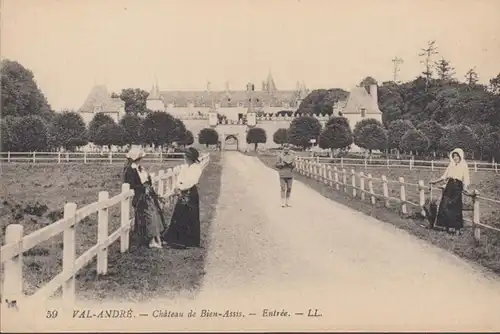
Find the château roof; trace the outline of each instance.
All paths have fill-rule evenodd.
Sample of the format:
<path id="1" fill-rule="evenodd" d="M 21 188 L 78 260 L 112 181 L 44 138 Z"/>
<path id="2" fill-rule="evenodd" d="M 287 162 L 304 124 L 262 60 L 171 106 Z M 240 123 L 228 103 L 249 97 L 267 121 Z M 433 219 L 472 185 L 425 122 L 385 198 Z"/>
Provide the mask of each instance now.
<path id="1" fill-rule="evenodd" d="M 102 112 L 119 112 L 122 107 L 126 104 L 119 98 L 112 98 L 107 90 L 106 86 L 102 85 L 97 85 L 92 88 L 90 92 L 79 111 L 82 112 L 94 112 L 94 106 L 102 106 Z"/>
<path id="2" fill-rule="evenodd" d="M 343 114 L 360 114 L 360 109 L 364 108 L 367 114 L 376 114 L 381 113 L 378 104 L 372 96 L 368 93 L 364 87 L 356 87 L 351 90 L 345 106 L 342 111 Z"/>

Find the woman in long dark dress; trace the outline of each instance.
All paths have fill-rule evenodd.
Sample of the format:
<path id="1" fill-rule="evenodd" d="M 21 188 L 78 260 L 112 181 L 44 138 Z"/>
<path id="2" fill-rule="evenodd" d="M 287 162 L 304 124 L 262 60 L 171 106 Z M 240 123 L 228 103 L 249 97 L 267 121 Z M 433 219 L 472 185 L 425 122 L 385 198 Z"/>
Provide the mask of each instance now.
<path id="1" fill-rule="evenodd" d="M 457 148 L 450 153 L 450 163 L 445 172 L 439 179 L 431 181 L 430 184 L 435 184 L 446 180 L 446 185 L 441 198 L 437 215 L 433 226 L 445 228 L 450 232 L 456 232 L 458 235 L 464 226 L 463 215 L 463 204 L 462 195 L 463 191 L 466 191 L 470 183 L 470 179 L 468 165 L 464 157 L 463 149 Z"/>
<path id="2" fill-rule="evenodd" d="M 186 163 L 180 171 L 177 180 L 174 191 L 179 196 L 173 213 L 169 227 L 163 237 L 170 247 L 174 248 L 201 247 L 200 232 L 200 216 L 199 197 L 197 184 L 202 173 L 202 167 L 199 158 L 199 152 L 193 148 L 188 148 L 185 153 L 185 161 Z"/>
<path id="3" fill-rule="evenodd" d="M 141 159 L 145 156 L 145 152 L 138 148 L 132 148 L 127 154 L 128 163 L 125 168 L 124 177 L 124 182 L 129 183 L 130 188 L 134 190 L 134 196 L 132 200 L 132 205 L 135 210 L 135 224 L 139 238 L 141 239 L 141 244 L 147 245 L 151 248 L 162 248 L 161 244 L 161 234 L 165 229 L 165 223 L 158 197 L 152 186 L 152 181 L 150 175 L 140 163 Z"/>

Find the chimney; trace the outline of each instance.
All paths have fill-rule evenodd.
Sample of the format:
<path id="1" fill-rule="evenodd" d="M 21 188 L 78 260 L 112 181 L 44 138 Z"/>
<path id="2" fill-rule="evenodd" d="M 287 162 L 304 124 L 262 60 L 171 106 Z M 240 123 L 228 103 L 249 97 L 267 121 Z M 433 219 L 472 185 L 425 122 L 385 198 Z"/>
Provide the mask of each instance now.
<path id="1" fill-rule="evenodd" d="M 372 84 L 371 86 L 370 84 L 370 94 L 376 106 L 377 105 L 378 107 L 378 101 L 377 88 L 378 88 L 376 84 Z"/>

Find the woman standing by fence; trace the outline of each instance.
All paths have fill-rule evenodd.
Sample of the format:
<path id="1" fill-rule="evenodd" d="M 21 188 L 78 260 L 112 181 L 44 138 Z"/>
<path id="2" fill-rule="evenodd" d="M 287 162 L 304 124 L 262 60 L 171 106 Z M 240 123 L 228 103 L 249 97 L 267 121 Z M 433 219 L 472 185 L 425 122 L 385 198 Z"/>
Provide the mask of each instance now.
<path id="1" fill-rule="evenodd" d="M 463 217 L 463 207 L 462 192 L 467 189 L 470 183 L 470 179 L 468 165 L 464 157 L 464 151 L 458 147 L 449 154 L 450 162 L 444 174 L 439 179 L 431 181 L 430 184 L 435 184 L 443 181 L 447 182 L 440 202 L 438 212 L 433 225 L 431 221 L 431 227 L 435 226 L 445 228 L 450 232 L 456 232 L 458 235 L 464 226 Z"/>
<path id="2" fill-rule="evenodd" d="M 162 248 L 160 236 L 165 227 L 165 223 L 158 197 L 152 186 L 152 181 L 150 175 L 140 163 L 141 159 L 146 155 L 142 149 L 134 147 L 127 154 L 128 163 L 125 169 L 124 178 L 124 182 L 129 184 L 131 189 L 135 192 L 132 201 L 132 205 L 135 210 L 135 225 L 142 244 L 148 244 L 150 248 Z"/>
<path id="3" fill-rule="evenodd" d="M 178 177 L 175 192 L 178 198 L 171 220 L 170 226 L 164 235 L 164 240 L 173 248 L 179 248 L 184 249 L 188 247 L 201 247 L 200 234 L 200 207 L 198 190 L 196 186 L 202 173 L 202 167 L 199 158 L 199 152 L 195 149 L 191 147 L 185 151 L 185 161 L 186 163 L 180 171 Z"/>

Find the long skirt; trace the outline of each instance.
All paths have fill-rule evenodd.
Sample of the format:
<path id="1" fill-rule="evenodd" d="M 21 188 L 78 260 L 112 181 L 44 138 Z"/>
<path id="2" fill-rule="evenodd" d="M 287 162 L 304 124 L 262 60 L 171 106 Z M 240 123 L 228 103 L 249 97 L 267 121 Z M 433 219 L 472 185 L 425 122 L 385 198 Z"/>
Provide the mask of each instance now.
<path id="1" fill-rule="evenodd" d="M 446 228 L 462 229 L 464 225 L 463 218 L 463 203 L 462 198 L 463 184 L 460 180 L 454 179 L 449 179 L 443 192 L 436 219 L 435 226 Z"/>
<path id="2" fill-rule="evenodd" d="M 200 217 L 199 194 L 196 186 L 191 187 L 185 195 L 185 200 L 179 199 L 176 204 L 169 227 L 162 237 L 169 244 L 173 246 L 196 247 L 200 247 L 201 243 L 200 238 Z"/>
<path id="3" fill-rule="evenodd" d="M 151 196 L 143 195 L 138 201 L 135 212 L 135 218 L 138 234 L 143 244 L 147 245 L 153 237 L 160 237 L 162 233 L 166 228 L 162 211 L 158 204 Z"/>

